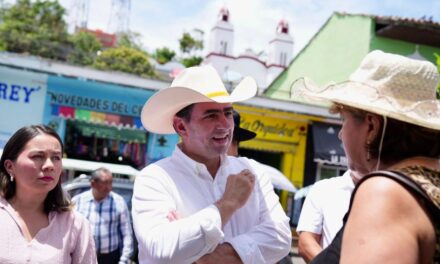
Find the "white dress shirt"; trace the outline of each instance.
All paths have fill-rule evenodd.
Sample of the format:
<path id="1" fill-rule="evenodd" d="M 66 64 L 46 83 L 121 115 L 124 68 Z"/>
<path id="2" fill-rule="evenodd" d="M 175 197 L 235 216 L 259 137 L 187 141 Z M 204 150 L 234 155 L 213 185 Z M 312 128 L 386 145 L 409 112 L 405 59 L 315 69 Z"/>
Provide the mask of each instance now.
<path id="1" fill-rule="evenodd" d="M 320 244 L 324 248 L 328 246 L 341 228 L 343 224 L 343 218 L 347 211 L 349 206 L 350 198 L 355 186 L 350 174 L 350 170 L 347 170 L 343 176 L 335 177 L 319 181 L 314 184 L 307 195 L 306 199 L 302 208 L 297 228 L 297 232 L 306 231 L 321 235 L 321 240 Z"/>
<path id="2" fill-rule="evenodd" d="M 229 175 L 238 173 L 244 169 L 250 169 L 247 159 L 223 156 L 219 170 L 214 179 L 210 174 L 205 165 L 194 161 L 176 147 L 172 156 L 159 161 L 144 168 L 136 178 L 132 203 L 132 212 L 135 231 L 139 245 L 139 263 L 193 263 L 206 254 L 211 253 L 220 243 L 227 242 L 231 244 L 244 263 L 274 263 L 288 254 L 291 248 L 291 232 L 288 219 L 283 210 L 268 178 L 257 176 L 258 182 L 245 205 L 236 211 L 222 230 L 222 226 L 220 214 L 214 203 L 221 198 Z M 179 219 L 171 222 L 167 217 L 171 212 L 177 213 Z"/>

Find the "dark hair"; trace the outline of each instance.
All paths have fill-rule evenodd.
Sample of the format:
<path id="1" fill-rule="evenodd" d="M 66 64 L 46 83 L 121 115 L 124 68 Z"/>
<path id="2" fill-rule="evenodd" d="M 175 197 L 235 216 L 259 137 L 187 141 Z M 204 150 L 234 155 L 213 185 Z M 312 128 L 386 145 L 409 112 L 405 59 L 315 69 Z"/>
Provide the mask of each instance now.
<path id="1" fill-rule="evenodd" d="M 15 196 L 16 190 L 15 182 L 11 181 L 5 166 L 5 161 L 8 160 L 15 161 L 23 150 L 28 142 L 38 135 L 45 134 L 49 135 L 57 139 L 61 146 L 62 153 L 63 151 L 63 144 L 61 139 L 57 133 L 50 127 L 43 125 L 32 125 L 23 127 L 16 131 L 8 141 L 5 146 L 0 161 L 0 186 L 2 195 L 5 199 L 9 199 Z M 59 180 L 56 186 L 47 195 L 44 202 L 44 209 L 46 213 L 53 211 L 71 211 L 72 205 L 70 200 L 61 187 L 61 180 Z"/>
<path id="2" fill-rule="evenodd" d="M 387 122 L 382 146 L 380 160 L 386 164 L 390 164 L 410 157 L 421 156 L 436 158 L 440 158 L 440 131 L 423 127 L 391 118 L 387 118 Z M 358 120 L 364 120 L 369 112 L 355 108 L 338 104 L 336 104 L 329 109 L 333 113 L 340 113 L 342 109 L 343 109 L 349 112 Z M 381 115 L 376 115 L 380 117 L 380 127 L 379 132 L 375 139 L 370 144 L 369 149 L 371 157 L 377 159 L 379 154 L 379 147 L 384 123 L 384 119 Z M 367 149 L 369 146 L 363 146 Z"/>
<path id="3" fill-rule="evenodd" d="M 178 112 L 176 114 L 177 117 L 184 119 L 188 122 L 190 121 L 192 112 L 194 105 L 195 104 L 191 104 L 183 108 Z"/>
<path id="4" fill-rule="evenodd" d="M 101 178 L 101 173 L 112 174 L 110 170 L 106 168 L 102 167 L 100 168 L 99 168 L 91 172 L 90 182 L 91 181 L 99 181 L 101 180 L 100 176 Z"/>
<path id="5" fill-rule="evenodd" d="M 381 160 L 385 163 L 391 163 L 411 157 L 420 156 L 435 158 L 440 158 L 440 131 L 427 128 L 401 121 L 391 118 L 387 118 L 387 122 L 381 152 Z M 371 142 L 370 149 L 370 153 L 374 158 L 378 158 L 381 133 Z M 383 127 L 383 117 L 381 117 L 381 132 Z"/>

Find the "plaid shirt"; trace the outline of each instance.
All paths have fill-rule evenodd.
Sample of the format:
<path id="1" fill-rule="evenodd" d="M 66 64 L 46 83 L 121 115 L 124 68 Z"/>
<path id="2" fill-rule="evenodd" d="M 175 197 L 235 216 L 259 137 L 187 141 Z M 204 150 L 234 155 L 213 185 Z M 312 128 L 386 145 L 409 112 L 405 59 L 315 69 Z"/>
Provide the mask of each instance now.
<path id="1" fill-rule="evenodd" d="M 119 195 L 113 192 L 112 192 L 105 198 L 98 202 L 94 199 L 91 189 L 76 196 L 72 199 L 76 206 L 76 210 L 85 216 L 89 220 L 94 236 L 97 253 L 103 254 L 112 252 L 116 250 L 122 250 L 119 263 L 128 263 L 130 257 L 133 251 L 133 243 L 131 222 L 129 212 L 125 200 Z"/>

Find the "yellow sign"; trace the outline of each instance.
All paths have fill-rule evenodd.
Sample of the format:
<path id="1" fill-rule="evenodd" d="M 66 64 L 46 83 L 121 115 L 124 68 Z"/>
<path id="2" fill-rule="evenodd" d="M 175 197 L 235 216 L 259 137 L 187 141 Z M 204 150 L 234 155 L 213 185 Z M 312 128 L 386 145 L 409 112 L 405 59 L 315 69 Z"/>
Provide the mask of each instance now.
<path id="1" fill-rule="evenodd" d="M 241 113 L 240 127 L 250 130 L 257 133 L 257 139 L 274 141 L 290 143 L 298 143 L 299 139 L 307 134 L 307 123 L 290 120 L 286 119 L 274 118 L 267 116 L 258 115 L 251 113 L 245 112 Z"/>

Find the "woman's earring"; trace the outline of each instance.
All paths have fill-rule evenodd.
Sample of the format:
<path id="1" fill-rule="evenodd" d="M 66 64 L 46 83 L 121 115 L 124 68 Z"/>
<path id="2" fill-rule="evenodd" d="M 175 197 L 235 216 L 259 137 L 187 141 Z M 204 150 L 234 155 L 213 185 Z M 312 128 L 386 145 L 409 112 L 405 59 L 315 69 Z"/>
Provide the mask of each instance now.
<path id="1" fill-rule="evenodd" d="M 370 145 L 370 141 L 367 141 L 367 161 L 370 161 L 371 160 Z"/>
<path id="2" fill-rule="evenodd" d="M 12 174 L 10 174 L 10 181 L 13 182 L 14 180 L 14 178 Z"/>

